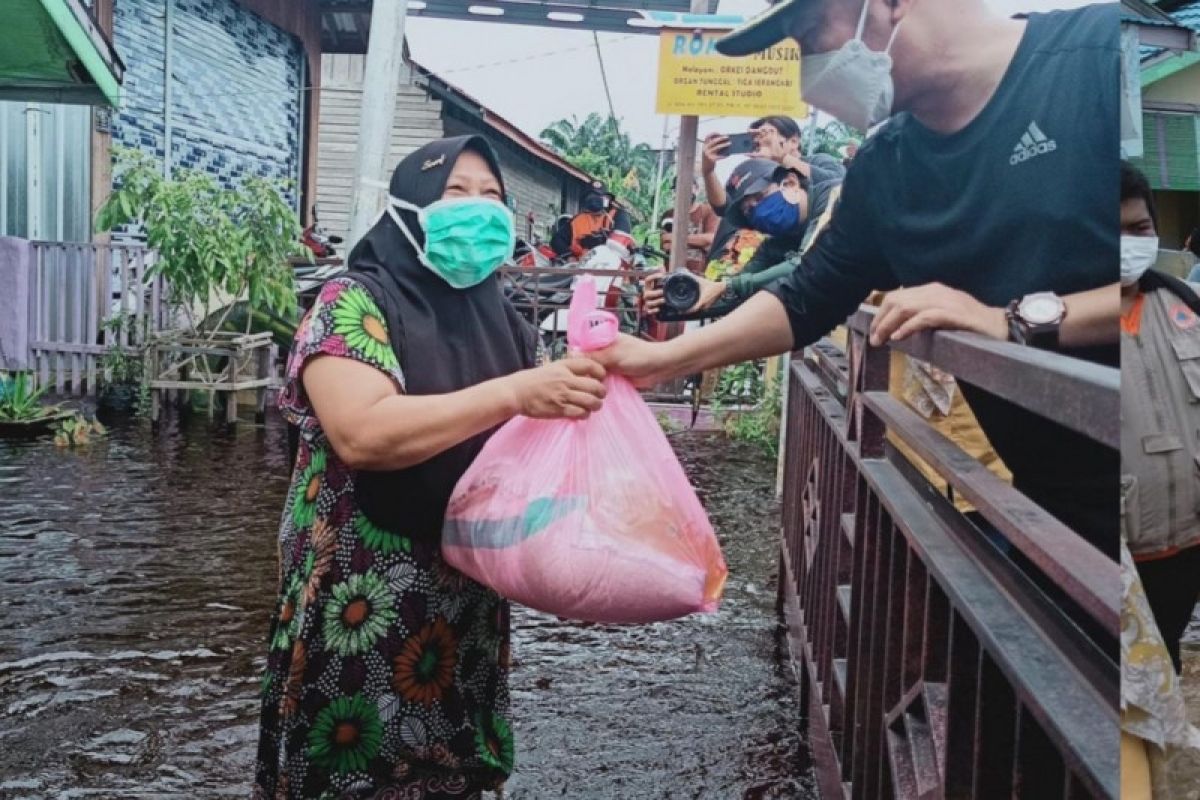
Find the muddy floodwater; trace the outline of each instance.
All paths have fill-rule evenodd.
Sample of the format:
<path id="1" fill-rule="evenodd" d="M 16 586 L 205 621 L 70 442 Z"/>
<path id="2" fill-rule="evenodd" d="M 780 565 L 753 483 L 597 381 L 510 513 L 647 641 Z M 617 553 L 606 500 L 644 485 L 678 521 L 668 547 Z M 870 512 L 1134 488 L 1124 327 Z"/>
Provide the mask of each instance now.
<path id="1" fill-rule="evenodd" d="M 258 692 L 269 612 L 274 602 L 275 536 L 287 482 L 285 432 L 276 418 L 263 427 L 244 423 L 235 434 L 214 433 L 198 421 L 182 432 L 174 422 L 154 436 L 136 426 L 113 429 L 109 438 L 78 451 L 59 450 L 47 441 L 0 444 L 0 798 L 211 798 L 247 796 L 257 737 Z M 653 626 L 619 627 L 572 624 L 520 609 L 515 616 L 513 707 L 517 740 L 517 771 L 505 795 L 512 800 L 707 798 L 714 800 L 815 797 L 800 729 L 795 683 L 784 663 L 774 611 L 776 509 L 772 461 L 721 438 L 688 434 L 674 440 L 721 536 L 731 574 L 721 612 Z"/>

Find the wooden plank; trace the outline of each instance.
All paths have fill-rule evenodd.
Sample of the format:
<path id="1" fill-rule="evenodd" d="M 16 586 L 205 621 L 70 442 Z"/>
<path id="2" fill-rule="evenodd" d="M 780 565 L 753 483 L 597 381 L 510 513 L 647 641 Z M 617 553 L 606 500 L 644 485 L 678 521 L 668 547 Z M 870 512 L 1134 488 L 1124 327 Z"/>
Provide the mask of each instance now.
<path id="1" fill-rule="evenodd" d="M 120 252 L 120 271 L 119 276 L 120 298 L 119 314 L 125 314 L 128 307 L 127 300 L 127 296 L 129 284 L 129 272 L 130 268 L 129 259 L 129 250 L 123 248 Z M 128 334 L 126 328 L 123 326 L 118 335 L 118 343 L 123 347 L 128 345 Z"/>
<path id="2" fill-rule="evenodd" d="M 99 342 L 99 298 L 97 294 L 99 283 L 98 275 L 100 268 L 103 263 L 107 247 L 103 244 L 92 247 L 90 268 L 86 271 L 89 291 L 86 295 L 87 300 L 86 329 L 89 338 L 83 344 Z M 86 360 L 87 368 L 86 372 L 87 394 L 94 397 L 97 393 L 97 358 L 88 356 Z"/>
<path id="3" fill-rule="evenodd" d="M 236 383 L 223 382 L 207 384 L 195 381 L 156 380 L 150 381 L 150 388 L 155 389 L 167 389 L 217 391 L 223 392 L 238 391 L 271 387 L 272 381 L 269 377 L 264 379 L 242 380 Z"/>
<path id="4" fill-rule="evenodd" d="M 54 292 L 57 296 L 57 327 L 53 339 L 59 342 L 65 341 L 66 324 L 66 292 Z M 55 248 L 55 260 L 56 266 L 53 286 L 62 287 L 66 279 L 66 273 L 64 267 L 64 248 L 60 245 Z M 56 354 L 54 364 L 56 374 L 55 381 L 57 394 L 63 394 L 65 390 L 65 370 L 64 355 Z"/>
<path id="5" fill-rule="evenodd" d="M 143 330 L 142 323 L 146 313 L 144 285 L 146 268 L 145 257 L 146 253 L 145 249 L 138 249 L 135 253 L 135 275 L 134 284 L 136 288 L 136 316 L 138 323 L 135 330 L 139 332 Z"/>
<path id="6" fill-rule="evenodd" d="M 86 342 L 87 333 L 84 328 L 84 286 L 89 247 L 82 245 L 73 249 L 74 257 L 69 259 L 69 271 L 74 285 L 71 334 L 67 341 L 81 344 Z M 76 395 L 82 395 L 83 354 L 76 353 L 71 355 L 70 359 L 72 367 L 72 392 Z"/>
<path id="7" fill-rule="evenodd" d="M 52 352 L 85 356 L 96 356 L 103 355 L 108 348 L 103 344 L 90 344 L 68 343 L 53 341 L 35 341 L 30 344 L 31 349 L 35 349 L 47 352 Z"/>

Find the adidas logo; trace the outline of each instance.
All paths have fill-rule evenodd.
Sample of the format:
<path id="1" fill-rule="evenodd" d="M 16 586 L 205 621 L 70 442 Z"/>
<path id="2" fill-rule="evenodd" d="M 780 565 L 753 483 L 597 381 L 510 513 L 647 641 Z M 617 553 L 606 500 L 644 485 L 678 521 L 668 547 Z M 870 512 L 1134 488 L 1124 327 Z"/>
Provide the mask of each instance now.
<path id="1" fill-rule="evenodd" d="M 1038 156 L 1053 152 L 1057 149 L 1056 141 L 1048 138 L 1035 122 L 1031 122 L 1027 130 L 1013 149 L 1013 154 L 1010 158 L 1010 165 L 1015 166 Z"/>

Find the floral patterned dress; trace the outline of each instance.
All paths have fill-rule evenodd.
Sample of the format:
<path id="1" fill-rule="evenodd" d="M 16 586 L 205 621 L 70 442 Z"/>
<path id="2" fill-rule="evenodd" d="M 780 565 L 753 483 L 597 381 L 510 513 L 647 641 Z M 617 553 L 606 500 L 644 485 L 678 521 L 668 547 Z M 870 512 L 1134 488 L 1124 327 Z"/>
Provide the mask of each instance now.
<path id="1" fill-rule="evenodd" d="M 356 472 L 342 463 L 327 441 L 300 382 L 301 369 L 310 358 L 322 354 L 354 359 L 384 372 L 402 389 L 405 379 L 389 341 L 385 319 L 367 290 L 347 277 L 327 283 L 297 332 L 280 407 L 301 432 L 299 453 L 281 525 L 279 602 L 271 622 L 267 668 L 262 687 L 262 723 L 254 798 L 401 798 L 415 800 L 471 797 L 502 784 L 513 768 L 513 741 L 508 717 L 509 607 L 499 596 L 450 568 L 440 557 L 440 531 L 381 529 L 366 518 L 355 501 Z"/>

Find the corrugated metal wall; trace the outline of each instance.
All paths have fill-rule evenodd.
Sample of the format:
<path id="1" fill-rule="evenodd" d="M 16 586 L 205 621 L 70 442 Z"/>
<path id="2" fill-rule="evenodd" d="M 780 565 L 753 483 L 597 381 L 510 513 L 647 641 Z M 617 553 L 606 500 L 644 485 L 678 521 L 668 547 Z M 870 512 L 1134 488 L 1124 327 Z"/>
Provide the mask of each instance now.
<path id="1" fill-rule="evenodd" d="M 252 174 L 297 183 L 300 177 L 303 115 L 301 97 L 305 71 L 303 51 L 297 39 L 229 0 L 115 0 L 113 39 L 127 66 L 122 106 L 114 127 L 114 142 L 145 151 L 161 159 L 169 152 L 171 166 L 202 170 L 229 184 Z"/>

